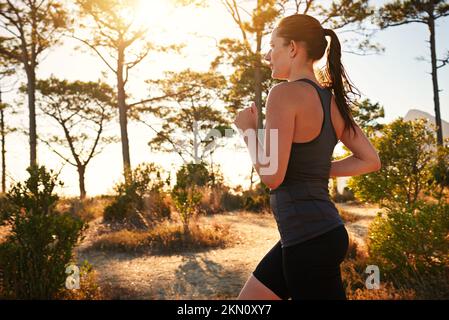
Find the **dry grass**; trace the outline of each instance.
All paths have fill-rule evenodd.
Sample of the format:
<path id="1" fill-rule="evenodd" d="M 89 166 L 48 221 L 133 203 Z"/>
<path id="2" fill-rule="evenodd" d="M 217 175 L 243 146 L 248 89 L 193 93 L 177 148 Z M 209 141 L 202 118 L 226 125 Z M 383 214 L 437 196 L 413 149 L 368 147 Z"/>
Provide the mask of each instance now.
<path id="1" fill-rule="evenodd" d="M 108 300 L 127 300 L 134 299 L 132 300 L 143 299 L 148 299 L 148 297 L 142 297 L 142 295 L 139 291 L 132 288 L 133 287 L 129 287 L 118 285 L 112 285 L 108 283 L 103 284 L 101 290 L 103 297 L 103 299 Z"/>
<path id="2" fill-rule="evenodd" d="M 416 298 L 415 291 L 411 289 L 397 288 L 390 282 L 385 282 L 380 279 L 380 289 L 367 289 L 365 282 L 368 276 L 365 272 L 366 268 L 370 263 L 366 258 L 360 257 L 357 259 L 348 259 L 343 262 L 341 266 L 343 282 L 346 289 L 346 295 L 349 300 L 411 300 Z"/>
<path id="3" fill-rule="evenodd" d="M 98 283 L 98 277 L 97 272 L 93 270 L 91 265 L 86 262 L 82 267 L 81 265 L 80 274 L 80 288 L 72 290 L 64 288 L 57 297 L 57 299 L 64 300 L 102 300 L 106 298 L 102 291 Z"/>
<path id="4" fill-rule="evenodd" d="M 415 299 L 434 300 L 449 300 L 449 269 L 447 266 L 440 269 L 430 268 L 424 271 L 410 270 L 405 270 L 405 268 L 392 272 L 386 272 L 385 278 L 389 278 L 385 282 L 392 282 L 397 289 L 398 287 L 402 291 L 413 291 Z"/>
<path id="5" fill-rule="evenodd" d="M 355 260 L 360 259 L 364 259 L 368 256 L 366 250 L 362 250 L 359 246 L 357 241 L 355 241 L 353 234 L 349 234 L 349 244 L 346 256 L 346 259 L 350 259 Z"/>
<path id="6" fill-rule="evenodd" d="M 412 274 L 402 287 L 411 287 L 415 290 L 417 299 L 426 299 L 441 300 L 445 300 L 449 299 L 449 269 L 447 266 L 445 270 L 437 271 L 431 271 L 424 275 L 418 273 Z"/>
<path id="7" fill-rule="evenodd" d="M 371 265 L 368 253 L 358 245 L 350 233 L 348 251 L 345 259 L 341 266 L 342 277 L 346 291 L 347 298 L 350 300 L 410 300 L 418 298 L 415 290 L 408 288 L 399 288 L 394 286 L 392 282 L 384 281 L 380 279 L 380 289 L 367 289 L 365 282 L 369 274 L 365 272 L 368 265 Z"/>
<path id="8" fill-rule="evenodd" d="M 114 200 L 110 197 L 95 197 L 91 198 L 87 198 L 83 200 L 76 198 L 64 198 L 60 199 L 57 205 L 57 209 L 63 212 L 69 212 L 73 215 L 79 217 L 84 221 L 89 222 L 103 216 L 104 209 Z"/>
<path id="9" fill-rule="evenodd" d="M 6 241 L 9 234 L 10 234 L 11 230 L 11 226 L 9 225 L 3 225 L 1 226 L 0 227 L 0 244 Z"/>
<path id="10" fill-rule="evenodd" d="M 343 209 L 339 209 L 339 213 L 341 217 L 345 223 L 350 223 L 355 222 L 361 219 L 363 217 L 360 217 L 360 216 Z"/>
<path id="11" fill-rule="evenodd" d="M 152 229 L 148 231 L 124 230 L 115 231 L 104 235 L 97 239 L 88 249 L 107 250 L 127 252 L 149 252 L 161 254 L 171 254 L 189 250 L 197 250 L 209 248 L 225 247 L 232 244 L 232 240 L 229 225 L 223 225 L 215 223 L 210 225 L 200 226 L 197 224 L 191 224 L 189 233 L 185 233 L 181 224 L 166 221 L 157 225 Z"/>
<path id="12" fill-rule="evenodd" d="M 414 291 L 410 289 L 396 289 L 393 285 L 389 282 L 385 284 L 380 283 L 380 288 L 375 290 L 371 289 L 364 288 L 362 289 L 358 288 L 348 294 L 348 299 L 353 300 L 412 300 L 416 299 L 416 295 Z"/>
<path id="13" fill-rule="evenodd" d="M 202 195 L 202 198 L 200 204 L 200 209 L 203 213 L 208 214 L 216 214 L 224 211 L 221 204 L 221 198 L 224 192 L 221 188 L 200 187 L 198 188 Z"/>

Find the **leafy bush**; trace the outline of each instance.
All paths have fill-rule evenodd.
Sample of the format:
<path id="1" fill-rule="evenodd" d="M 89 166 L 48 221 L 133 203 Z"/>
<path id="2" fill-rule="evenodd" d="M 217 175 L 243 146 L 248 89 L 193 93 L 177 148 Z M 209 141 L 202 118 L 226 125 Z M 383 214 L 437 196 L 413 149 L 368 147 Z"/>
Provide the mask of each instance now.
<path id="1" fill-rule="evenodd" d="M 184 228 L 185 234 L 189 233 L 189 223 L 192 217 L 193 217 L 198 213 L 199 207 L 202 197 L 202 193 L 195 189 L 195 185 L 191 185 L 190 187 L 183 187 L 175 186 L 171 194 L 176 207 L 179 212 L 180 218 Z"/>
<path id="2" fill-rule="evenodd" d="M 161 178 L 162 171 L 156 164 L 150 163 L 139 165 L 132 173 L 132 179 L 131 183 L 120 183 L 116 185 L 115 190 L 117 194 L 114 200 L 109 206 L 105 208 L 104 215 L 104 220 L 117 222 L 128 223 L 136 227 L 143 227 L 148 228 L 148 222 L 153 222 L 170 217 L 170 208 L 165 199 L 165 193 L 164 188 L 168 181 Z"/>
<path id="3" fill-rule="evenodd" d="M 378 150 L 382 165 L 380 170 L 370 174 L 355 176 L 349 180 L 348 185 L 354 192 L 357 198 L 363 201 L 378 202 L 386 205 L 392 202 L 410 204 L 418 200 L 421 192 L 430 192 L 434 187 L 432 184 L 432 174 L 431 170 L 437 158 L 436 153 L 431 147 L 435 144 L 435 140 L 434 133 L 425 127 L 425 121 L 421 119 L 413 121 L 403 121 L 401 118 L 382 128 L 381 137 L 375 137 L 372 141 L 374 146 Z"/>
<path id="4" fill-rule="evenodd" d="M 225 188 L 223 193 L 221 194 L 220 203 L 224 210 L 228 211 L 237 210 L 241 209 L 256 212 L 270 211 L 269 194 L 269 188 L 267 187 L 261 182 L 252 189 L 243 191 L 241 195 L 239 194 L 234 194 L 230 192 L 229 188 Z M 236 189 L 241 192 L 240 186 Z"/>
<path id="5" fill-rule="evenodd" d="M 431 268 L 440 268 L 449 265 L 449 248 L 448 244 L 449 224 L 449 204 L 429 204 L 421 201 L 412 206 L 387 210 L 387 218 L 379 216 L 374 220 L 370 230 L 369 241 L 370 256 L 375 257 L 383 261 L 384 268 L 393 271 L 399 269 L 402 274 L 405 268 L 422 272 Z"/>
<path id="6" fill-rule="evenodd" d="M 243 209 L 250 211 L 258 212 L 270 209 L 269 192 L 269 188 L 262 183 L 257 184 L 254 189 L 244 191 L 242 196 L 243 200 Z"/>
<path id="7" fill-rule="evenodd" d="M 414 205 L 392 208 L 388 209 L 386 217 L 378 216 L 373 222 L 370 229 L 368 246 L 370 256 L 384 273 L 385 277 L 402 286 L 411 286 L 416 285 L 420 288 L 424 288 L 423 284 L 431 281 L 445 288 L 439 293 L 449 298 L 449 251 L 449 204 L 443 203 L 432 204 L 418 201 Z M 439 281 L 433 281 L 437 277 Z"/>
<path id="8" fill-rule="evenodd" d="M 30 175 L 29 179 L 24 184 L 20 183 L 12 187 L 11 191 L 7 194 L 7 205 L 1 208 L 7 222 L 12 227 L 6 241 L 0 244 L 0 268 L 3 272 L 3 290 L 2 295 L 7 298 L 26 299 L 52 299 L 64 285 L 67 275 L 65 274 L 66 266 L 73 260 L 72 251 L 87 226 L 81 220 L 68 213 L 61 213 L 55 210 L 55 205 L 58 200 L 58 196 L 52 192 L 57 183 L 56 177 L 46 171 L 44 167 L 33 166 L 27 169 Z"/>
<path id="9" fill-rule="evenodd" d="M 224 210 L 229 211 L 237 210 L 243 208 L 243 199 L 241 195 L 235 195 L 229 192 L 229 190 L 227 190 L 221 195 L 220 202 L 220 203 Z"/>
<path id="10" fill-rule="evenodd" d="M 204 162 L 199 163 L 191 163 L 183 165 L 178 171 L 176 175 L 176 184 L 171 192 L 171 196 L 178 211 L 185 233 L 189 233 L 189 223 L 191 218 L 198 214 L 200 210 L 200 206 L 203 196 L 202 192 L 200 191 L 201 187 L 206 187 L 210 185 L 211 177 Z"/>
<path id="11" fill-rule="evenodd" d="M 436 161 L 434 161 L 430 169 L 432 173 L 433 178 L 439 188 L 435 188 L 433 196 L 438 199 L 442 198 L 445 189 L 449 188 L 449 139 L 446 139 L 446 145 L 437 145 Z"/>
<path id="12" fill-rule="evenodd" d="M 192 163 L 186 164 L 181 167 L 176 174 L 176 186 L 179 188 L 186 188 L 189 186 L 194 185 L 199 187 L 209 185 L 212 181 L 213 176 L 209 174 L 208 170 L 205 163 L 201 162 L 202 163 Z"/>
<path id="13" fill-rule="evenodd" d="M 142 200 L 137 193 L 135 184 L 133 182 L 129 185 L 125 183 L 117 185 L 115 190 L 117 193 L 115 200 L 111 204 L 105 208 L 104 215 L 104 221 L 125 222 L 135 216 L 139 208 L 144 205 L 140 205 L 140 201 Z"/>

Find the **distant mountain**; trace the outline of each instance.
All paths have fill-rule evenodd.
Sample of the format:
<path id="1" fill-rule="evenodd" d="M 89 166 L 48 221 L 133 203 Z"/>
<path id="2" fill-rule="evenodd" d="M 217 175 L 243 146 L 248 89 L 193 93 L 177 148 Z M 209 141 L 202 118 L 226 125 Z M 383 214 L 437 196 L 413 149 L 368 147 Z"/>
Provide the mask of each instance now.
<path id="1" fill-rule="evenodd" d="M 419 118 L 429 119 L 431 124 L 435 125 L 435 117 L 432 115 L 426 112 L 420 110 L 414 109 L 410 109 L 407 113 L 404 118 L 405 121 L 408 121 L 413 120 Z M 443 137 L 445 138 L 449 138 L 449 122 L 447 122 L 442 119 L 442 125 Z"/>

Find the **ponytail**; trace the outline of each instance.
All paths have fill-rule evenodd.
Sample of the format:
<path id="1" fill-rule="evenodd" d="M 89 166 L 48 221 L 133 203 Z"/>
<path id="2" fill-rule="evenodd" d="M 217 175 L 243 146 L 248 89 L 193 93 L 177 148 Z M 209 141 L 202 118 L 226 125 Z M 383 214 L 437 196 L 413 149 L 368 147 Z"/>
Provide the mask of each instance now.
<path id="1" fill-rule="evenodd" d="M 336 99 L 336 103 L 345 123 L 345 130 L 350 128 L 354 131 L 354 135 L 356 135 L 355 122 L 352 116 L 350 105 L 355 103 L 350 99 L 349 94 L 360 96 L 359 92 L 351 83 L 341 62 L 341 47 L 339 39 L 333 30 L 329 29 L 324 29 L 324 36 L 329 36 L 331 39 L 330 45 L 328 51 L 326 69 L 324 73 L 324 81 L 327 85 L 328 88 L 331 88 Z"/>

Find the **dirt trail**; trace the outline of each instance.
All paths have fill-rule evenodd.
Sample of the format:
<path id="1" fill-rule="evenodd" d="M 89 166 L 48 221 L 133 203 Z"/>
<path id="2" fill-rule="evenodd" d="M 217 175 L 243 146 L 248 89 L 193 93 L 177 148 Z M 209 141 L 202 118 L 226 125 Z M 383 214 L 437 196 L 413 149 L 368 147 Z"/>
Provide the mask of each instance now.
<path id="1" fill-rule="evenodd" d="M 102 228 L 101 219 L 93 221 L 84 242 L 77 250 L 79 263 L 86 259 L 93 265 L 99 276 L 100 286 L 111 294 L 108 298 L 119 299 L 235 299 L 253 269 L 270 248 L 279 240 L 279 236 L 274 219 L 271 214 L 259 214 L 244 212 L 230 212 L 230 213 L 201 218 L 206 223 L 214 221 L 218 223 L 229 224 L 237 242 L 234 247 L 214 249 L 202 252 L 190 252 L 167 256 L 144 254 L 122 253 L 82 250 L 97 236 L 103 232 Z M 368 226 L 378 210 L 374 207 L 358 207 L 351 205 L 336 205 L 350 212 L 354 215 L 360 216 L 359 220 L 347 224 L 347 228 L 351 235 L 363 246 Z"/>
<path id="2" fill-rule="evenodd" d="M 358 245 L 362 251 L 366 249 L 366 239 L 368 232 L 369 226 L 372 221 L 376 216 L 379 211 L 383 211 L 377 206 L 371 205 L 357 205 L 351 204 L 339 203 L 335 205 L 340 209 L 350 212 L 351 215 L 356 217 L 358 219 L 354 222 L 350 222 L 346 223 L 346 227 L 350 234 L 354 240 Z"/>

